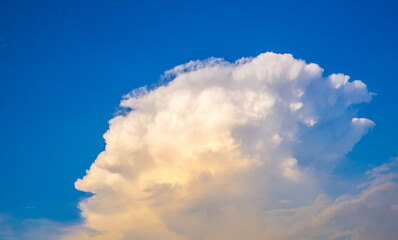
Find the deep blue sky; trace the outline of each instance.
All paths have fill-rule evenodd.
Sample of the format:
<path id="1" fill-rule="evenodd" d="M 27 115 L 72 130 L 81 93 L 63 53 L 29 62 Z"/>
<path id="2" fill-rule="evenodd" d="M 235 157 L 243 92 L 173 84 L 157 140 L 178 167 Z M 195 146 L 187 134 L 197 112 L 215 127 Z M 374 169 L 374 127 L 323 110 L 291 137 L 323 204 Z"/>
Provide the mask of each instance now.
<path id="1" fill-rule="evenodd" d="M 358 175 L 370 167 L 398 154 L 398 114 L 397 107 L 398 5 L 395 1 L 178 1 L 35 1 L 3 0 L 0 4 L 0 122 L 1 129 L 0 148 L 0 213 L 9 215 L 17 219 L 36 218 L 48 218 L 61 221 L 78 219 L 77 201 L 85 195 L 74 189 L 74 181 L 84 174 L 104 146 L 102 135 L 107 129 L 107 122 L 116 112 L 121 96 L 135 88 L 157 82 L 162 72 L 190 60 L 203 59 L 213 56 L 232 61 L 242 57 L 255 56 L 263 52 L 291 53 L 297 58 L 316 63 L 325 69 L 325 74 L 340 72 L 365 82 L 370 90 L 378 94 L 373 101 L 362 109 L 359 115 L 376 121 L 377 127 L 361 140 L 347 160 L 338 170 L 343 175 Z"/>

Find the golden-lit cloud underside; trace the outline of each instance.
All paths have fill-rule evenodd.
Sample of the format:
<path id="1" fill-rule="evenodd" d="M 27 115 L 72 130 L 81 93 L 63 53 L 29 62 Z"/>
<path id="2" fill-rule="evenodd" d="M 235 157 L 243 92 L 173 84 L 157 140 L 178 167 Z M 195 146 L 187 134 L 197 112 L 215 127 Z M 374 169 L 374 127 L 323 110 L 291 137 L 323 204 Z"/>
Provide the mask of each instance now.
<path id="1" fill-rule="evenodd" d="M 360 81 L 350 81 L 348 76 L 341 74 L 333 74 L 327 77 L 322 76 L 323 70 L 317 64 L 308 64 L 287 54 L 264 53 L 254 58 L 244 58 L 232 63 L 217 59 L 190 62 L 166 72 L 164 78 L 168 83 L 150 91 L 144 88 L 136 90 L 126 96 L 120 105 L 127 110 L 110 121 L 109 129 L 105 134 L 106 148 L 97 158 L 86 175 L 75 183 L 77 189 L 95 194 L 79 204 L 84 221 L 81 225 L 68 228 L 62 239 L 79 239 L 112 240 L 125 239 L 142 240 L 157 239 L 174 240 L 311 239 L 390 239 L 388 234 L 397 234 L 395 227 L 380 222 L 381 218 L 398 221 L 397 185 L 390 180 L 396 176 L 389 171 L 395 163 L 386 164 L 382 170 L 378 168 L 369 173 L 368 185 L 364 185 L 360 193 L 353 196 L 345 195 L 334 201 L 329 200 L 323 192 L 317 172 L 326 169 L 347 153 L 374 124 L 371 120 L 356 117 L 355 105 L 372 100 L 365 84 Z"/>

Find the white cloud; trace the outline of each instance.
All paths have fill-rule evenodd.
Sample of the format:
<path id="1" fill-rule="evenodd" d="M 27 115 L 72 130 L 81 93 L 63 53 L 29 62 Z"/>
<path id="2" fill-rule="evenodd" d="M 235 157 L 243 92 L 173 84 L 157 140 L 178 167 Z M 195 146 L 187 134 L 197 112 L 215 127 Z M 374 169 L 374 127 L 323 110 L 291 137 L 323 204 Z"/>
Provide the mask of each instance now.
<path id="1" fill-rule="evenodd" d="M 64 235 L 61 239 L 187 239 L 191 240 L 236 239 L 333 239 L 346 236 L 356 239 L 366 239 L 365 235 L 374 228 L 371 236 L 382 236 L 382 230 L 377 218 L 383 217 L 386 209 L 396 209 L 397 202 L 391 194 L 396 193 L 396 185 L 390 181 L 378 184 L 385 175 L 375 177 L 360 195 L 342 198 L 334 203 L 324 195 L 314 172 L 317 166 L 329 164 L 347 153 L 374 124 L 371 120 L 357 117 L 352 105 L 370 101 L 371 95 L 361 81 L 349 81 L 349 77 L 341 74 L 322 77 L 323 70 L 319 66 L 295 59 L 289 54 L 264 53 L 254 58 L 244 58 L 232 63 L 213 58 L 205 61 L 193 61 L 167 71 L 162 79 L 168 83 L 150 91 L 143 88 L 126 95 L 120 106 L 131 110 L 111 120 L 109 129 L 105 134 L 106 148 L 97 158 L 84 178 L 76 181 L 76 188 L 95 195 L 79 203 L 85 223 L 73 229 L 73 233 Z M 393 220 L 398 216 L 392 211 L 387 217 Z M 386 239 L 396 230 L 386 227 L 393 232 L 385 233 Z"/>
<path id="2" fill-rule="evenodd" d="M 395 224 L 398 220 L 398 212 L 395 211 L 398 201 L 398 185 L 391 180 L 398 176 L 392 173 L 390 168 L 381 174 L 371 175 L 368 182 L 364 183 L 369 187 L 364 188 L 360 194 L 352 196 L 348 195 L 344 195 L 332 202 L 323 195 L 319 195 L 313 204 L 298 208 L 282 209 L 273 210 L 266 212 L 266 219 L 272 219 L 272 224 L 268 224 L 266 231 L 268 237 L 273 236 L 269 239 L 343 239 L 362 240 L 381 239 L 390 240 L 395 239 L 398 233 Z M 389 163 L 389 166 L 394 166 L 396 172 L 397 161 Z M 379 167 L 372 170 L 372 172 L 378 171 Z"/>

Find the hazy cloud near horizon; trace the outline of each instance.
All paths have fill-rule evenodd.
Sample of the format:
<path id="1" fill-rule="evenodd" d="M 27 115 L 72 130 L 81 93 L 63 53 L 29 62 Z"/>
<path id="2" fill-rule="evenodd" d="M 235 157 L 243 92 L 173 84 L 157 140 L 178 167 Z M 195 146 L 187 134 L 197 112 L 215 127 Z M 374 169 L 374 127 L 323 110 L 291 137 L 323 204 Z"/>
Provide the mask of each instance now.
<path id="1" fill-rule="evenodd" d="M 214 58 L 203 61 L 193 61 L 167 71 L 163 77 L 168 83 L 151 90 L 142 87 L 125 96 L 120 105 L 127 110 L 110 121 L 109 129 L 104 135 L 106 145 L 84 177 L 75 183 L 76 189 L 95 194 L 79 203 L 84 222 L 79 225 L 63 228 L 60 239 L 133 239 L 137 240 L 162 239 L 172 240 L 261 239 L 393 239 L 398 233 L 393 223 L 398 221 L 398 189 L 395 180 L 396 159 L 368 172 L 368 181 L 363 184 L 360 194 L 342 196 L 336 199 L 330 199 L 322 188 L 319 178 L 319 173 L 348 153 L 367 131 L 375 125 L 371 120 L 357 116 L 356 104 L 370 102 L 371 96 L 365 84 L 359 80 L 351 81 L 347 75 L 333 74 L 323 78 L 323 69 L 314 63 L 308 64 L 288 54 L 265 53 L 253 58 L 243 58 L 233 63 Z"/>

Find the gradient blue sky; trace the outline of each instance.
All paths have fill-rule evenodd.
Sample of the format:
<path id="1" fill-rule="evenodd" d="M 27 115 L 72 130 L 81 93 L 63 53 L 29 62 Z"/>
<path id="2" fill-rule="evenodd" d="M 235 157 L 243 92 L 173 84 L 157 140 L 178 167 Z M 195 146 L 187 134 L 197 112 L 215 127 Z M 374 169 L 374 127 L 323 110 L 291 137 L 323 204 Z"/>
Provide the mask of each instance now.
<path id="1" fill-rule="evenodd" d="M 341 176 L 358 176 L 368 169 L 398 155 L 397 149 L 398 121 L 397 101 L 398 33 L 397 1 L 189 1 L 44 1 L 33 1 L 5 0 L 0 3 L 0 123 L 1 129 L 0 148 L 0 213 L 7 214 L 15 219 L 44 218 L 60 221 L 73 221 L 79 217 L 76 205 L 85 194 L 77 191 L 73 185 L 76 179 L 82 177 L 104 146 L 102 135 L 108 128 L 107 122 L 117 110 L 121 96 L 138 87 L 156 83 L 163 72 L 177 65 L 193 60 L 211 57 L 222 57 L 230 61 L 268 51 L 291 54 L 308 62 L 315 62 L 325 69 L 325 74 L 339 72 L 347 74 L 366 83 L 370 91 L 377 93 L 372 102 L 361 110 L 361 116 L 374 120 L 377 126 L 356 145 L 346 161 L 335 170 Z"/>

